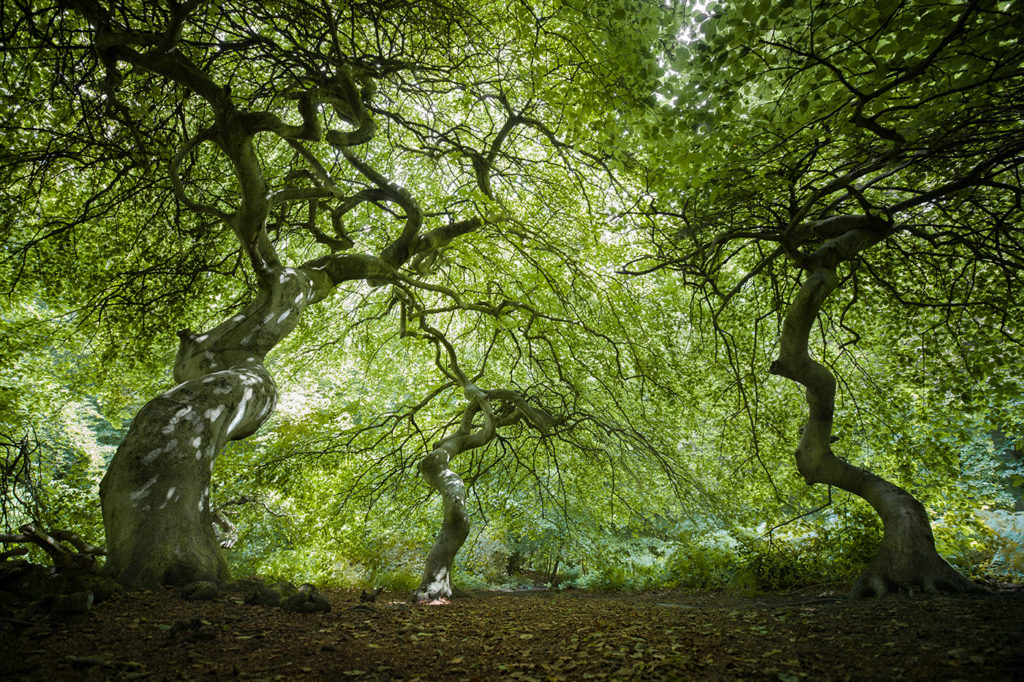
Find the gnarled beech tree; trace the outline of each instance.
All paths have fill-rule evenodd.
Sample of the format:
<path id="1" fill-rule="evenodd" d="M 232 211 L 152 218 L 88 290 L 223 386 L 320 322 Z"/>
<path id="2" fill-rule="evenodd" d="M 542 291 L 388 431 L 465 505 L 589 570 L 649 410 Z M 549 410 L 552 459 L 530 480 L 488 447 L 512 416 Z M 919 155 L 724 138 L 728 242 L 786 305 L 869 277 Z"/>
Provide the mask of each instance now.
<path id="1" fill-rule="evenodd" d="M 494 223 L 476 198 L 493 198 L 490 176 L 515 128 L 525 125 L 551 137 L 541 123 L 483 81 L 460 80 L 458 66 L 480 58 L 472 41 L 489 29 L 462 6 L 440 2 L 330 4 L 287 0 L 269 3 L 124 3 L 112 8 L 91 0 L 63 0 L 4 20 L 11 47 L 5 58 L 53 84 L 51 115 L 40 128 L 25 126 L 15 168 L 30 168 L 20 179 L 48 193 L 47 173 L 64 159 L 81 173 L 81 213 L 55 222 L 53 231 L 20 247 L 27 252 L 53 237 L 116 224 L 129 201 L 140 202 L 141 235 L 160 229 L 206 235 L 228 231 L 235 245 L 215 241 L 252 287 L 251 301 L 205 333 L 182 329 L 174 371 L 175 386 L 141 408 L 110 464 L 100 487 L 110 574 L 129 588 L 225 578 L 227 569 L 213 531 L 209 494 L 212 468 L 225 443 L 252 435 L 274 410 L 278 390 L 264 363 L 268 353 L 297 326 L 305 313 L 343 283 L 362 282 L 368 292 L 400 283 L 409 292 L 420 284 L 408 274 L 429 275 L 435 255 L 457 239 Z M 445 494 L 446 508 L 457 506 L 445 467 L 454 454 L 486 443 L 501 426 L 533 412 L 510 393 L 480 391 L 463 382 L 469 404 L 463 429 L 443 441 L 423 465 L 424 476 Z M 473 157 L 465 182 L 450 170 L 437 172 L 447 191 L 430 210 L 388 174 L 407 176 L 417 154 L 433 162 L 449 154 Z M 427 103 L 401 109 L 404 98 L 451 98 L 464 91 L 471 94 L 460 130 L 431 130 Z M 432 553 L 427 567 L 437 578 L 423 589 L 440 595 L 456 547 Z M 204 253 L 193 269 L 156 249 L 154 256 L 187 273 L 191 286 L 214 268 Z M 474 120 L 473 103 L 487 111 Z M 417 75 L 428 84 L 417 90 Z"/>
<path id="2" fill-rule="evenodd" d="M 847 227 L 819 247 L 803 265 L 806 274 L 786 313 L 782 327 L 779 356 L 770 367 L 771 373 L 788 378 L 804 386 L 809 412 L 796 453 L 797 468 L 808 485 L 823 483 L 836 486 L 860 496 L 872 506 L 882 520 L 884 535 L 878 553 L 853 586 L 855 596 L 882 595 L 893 589 L 921 587 L 929 593 L 941 590 L 956 592 L 978 589 L 938 555 L 928 516 L 922 504 L 904 489 L 866 470 L 837 457 L 831 449 L 835 406 L 836 379 L 830 370 L 810 356 L 809 338 L 824 302 L 839 285 L 838 266 L 889 236 L 892 230 L 885 222 L 871 217 L 843 222 Z"/>
<path id="3" fill-rule="evenodd" d="M 403 334 L 424 338 L 435 346 L 437 367 L 462 391 L 467 402 L 457 429 L 434 444 L 433 449 L 419 462 L 419 472 L 430 487 L 439 493 L 442 501 L 443 519 L 440 531 L 427 557 L 420 586 L 410 594 L 410 601 L 427 601 L 452 596 L 452 563 L 471 530 L 466 505 L 466 487 L 464 481 L 449 465 L 456 456 L 488 445 L 503 429 L 525 422 L 542 435 L 547 435 L 555 421 L 549 413 L 532 405 L 518 392 L 506 389 L 482 389 L 461 368 L 455 348 L 441 332 L 429 324 L 423 309 L 405 292 L 399 295 L 403 322 L 415 320 L 420 331 L 409 330 L 403 323 Z"/>
<path id="4" fill-rule="evenodd" d="M 419 470 L 425 481 L 442 496 L 443 520 L 437 539 L 428 553 L 420 586 L 410 596 L 411 601 L 425 601 L 452 596 L 452 562 L 468 536 L 470 524 L 466 506 L 466 489 L 464 481 L 450 466 L 452 459 L 465 452 L 488 445 L 502 429 L 524 421 L 543 434 L 547 433 L 553 421 L 546 412 L 530 405 L 519 393 L 505 389 L 482 390 L 462 375 L 464 394 L 468 403 L 464 409 L 458 429 L 438 442 L 419 464 Z"/>
<path id="5" fill-rule="evenodd" d="M 926 508 L 907 491 L 837 456 L 832 450 L 837 381 L 831 370 L 810 355 L 809 338 L 816 323 L 858 338 L 845 315 L 852 307 L 875 305 L 944 312 L 954 335 L 975 324 L 982 334 L 1018 344 L 1021 318 L 1015 306 L 1024 254 L 1021 173 L 1024 162 L 1024 129 L 1018 105 L 1024 95 L 1024 49 L 1017 38 L 1021 17 L 1009 4 L 975 2 L 903 3 L 846 2 L 765 4 L 739 0 L 722 3 L 701 22 L 696 42 L 680 49 L 650 141 L 658 160 L 648 168 L 649 206 L 640 212 L 659 250 L 648 269 L 673 268 L 684 283 L 705 292 L 719 319 L 725 309 L 742 310 L 751 287 L 765 287 L 781 322 L 777 357 L 769 371 L 804 386 L 809 414 L 796 451 L 796 466 L 806 482 L 840 487 L 865 499 L 881 517 L 885 533 L 878 554 L 854 583 L 854 595 L 882 595 L 895 590 L 969 590 L 974 586 L 938 556 Z M 842 302 L 828 300 L 845 291 Z"/>

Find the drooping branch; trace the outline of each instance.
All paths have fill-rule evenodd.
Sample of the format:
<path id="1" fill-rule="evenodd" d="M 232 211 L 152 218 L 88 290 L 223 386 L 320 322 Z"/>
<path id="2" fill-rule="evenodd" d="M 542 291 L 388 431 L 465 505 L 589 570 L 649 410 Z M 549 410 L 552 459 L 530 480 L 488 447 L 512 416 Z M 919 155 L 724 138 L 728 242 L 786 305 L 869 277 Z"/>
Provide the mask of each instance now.
<path id="1" fill-rule="evenodd" d="M 121 62 L 158 75 L 202 97 L 208 104 L 215 123 L 187 140 L 171 160 L 171 184 L 176 195 L 190 210 L 211 215 L 229 224 L 248 257 L 261 286 L 270 286 L 270 271 L 280 265 L 276 252 L 266 233 L 266 219 L 270 206 L 267 200 L 268 184 L 253 145 L 254 132 L 249 129 L 249 118 L 239 112 L 229 87 L 219 86 L 210 74 L 177 49 L 163 51 L 158 48 L 165 42 L 163 38 L 154 41 L 154 35 L 116 29 L 113 17 L 98 5 L 86 0 L 72 0 L 69 5 L 88 19 L 95 28 L 94 44 L 109 66 Z M 240 201 L 234 211 L 226 212 L 190 199 L 184 190 L 180 176 L 180 167 L 183 159 L 205 140 L 213 142 L 230 162 L 241 193 Z M 140 53 L 135 47 L 150 48 Z"/>

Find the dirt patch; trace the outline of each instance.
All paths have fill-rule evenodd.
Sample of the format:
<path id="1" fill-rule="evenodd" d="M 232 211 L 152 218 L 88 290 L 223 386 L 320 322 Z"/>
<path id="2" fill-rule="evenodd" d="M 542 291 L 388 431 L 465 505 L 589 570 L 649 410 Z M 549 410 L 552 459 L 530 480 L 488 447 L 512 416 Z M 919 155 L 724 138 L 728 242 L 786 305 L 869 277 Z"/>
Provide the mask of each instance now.
<path id="1" fill-rule="evenodd" d="M 81 622 L 63 622 L 41 617 L 0 623 L 0 678 L 13 680 L 194 679 L 288 680 L 292 679 L 423 680 L 729 679 L 816 680 L 875 679 L 1024 679 L 1024 589 L 1004 587 L 989 595 L 896 597 L 855 602 L 823 589 L 739 597 L 718 593 L 663 592 L 634 595 L 557 592 L 477 593 L 453 601 L 410 606 L 385 593 L 373 604 L 360 603 L 358 592 L 326 591 L 333 611 L 306 615 L 246 603 L 235 593 L 209 601 L 186 601 L 171 590 L 120 595 L 95 606 Z"/>

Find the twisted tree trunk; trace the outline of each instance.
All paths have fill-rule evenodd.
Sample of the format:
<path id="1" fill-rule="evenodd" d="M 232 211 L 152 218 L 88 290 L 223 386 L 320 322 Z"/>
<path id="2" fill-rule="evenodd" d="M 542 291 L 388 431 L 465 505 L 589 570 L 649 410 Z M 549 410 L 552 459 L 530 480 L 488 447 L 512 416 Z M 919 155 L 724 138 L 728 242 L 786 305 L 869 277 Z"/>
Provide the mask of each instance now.
<path id="1" fill-rule="evenodd" d="M 231 229 L 259 284 L 258 298 L 239 313 L 201 336 L 183 329 L 174 377 L 179 384 L 143 407 L 107 469 L 100 491 L 109 552 L 107 570 L 128 588 L 224 577 L 227 571 L 213 531 L 209 495 L 210 471 L 225 442 L 251 435 L 272 413 L 278 391 L 263 365 L 266 354 L 295 327 L 302 312 L 342 282 L 361 280 L 375 286 L 398 281 L 398 269 L 411 258 L 425 272 L 439 250 L 485 223 L 477 216 L 422 232 L 424 213 L 413 196 L 354 151 L 374 138 L 376 127 L 369 106 L 382 73 L 340 54 L 336 40 L 328 60 L 314 53 L 298 60 L 272 96 L 232 91 L 235 69 L 217 67 L 224 50 L 177 49 L 183 35 L 204 32 L 205 11 L 199 3 L 171 3 L 170 12 L 119 13 L 91 0 L 69 0 L 64 8 L 77 14 L 105 72 L 100 87 L 114 103 L 129 74 L 153 74 L 193 96 L 205 110 L 193 117 L 192 105 L 167 119 L 184 141 L 170 155 L 167 170 L 170 189 L 180 209 L 218 221 Z M 399 234 L 391 235 L 390 218 L 379 227 L 385 244 L 376 255 L 340 253 L 356 245 L 344 229 L 344 215 L 364 202 L 396 204 L 405 218 Z M 283 267 L 267 225 L 272 212 L 299 203 L 308 207 L 302 228 L 279 239 L 325 245 L 331 251 L 294 269 Z M 477 174 L 486 176 L 511 128 L 531 121 L 511 114 Z M 278 63 L 284 54 L 273 40 L 254 43 L 252 55 L 263 63 Z M 231 178 L 210 178 L 191 158 L 227 160 Z M 270 137 L 269 145 L 286 145 L 295 153 L 292 162 L 279 153 L 256 149 L 256 136 Z M 326 170 L 342 156 L 358 177 L 339 180 Z M 336 30 L 338 18 L 330 10 L 315 32 Z M 285 166 L 267 174 L 261 163 L 268 157 Z M 112 122 L 125 123 L 126 110 L 118 104 Z M 296 110 L 286 115 L 281 105 L 294 100 Z M 322 232 L 328 213 L 335 235 Z"/>
<path id="2" fill-rule="evenodd" d="M 129 589 L 169 584 L 181 585 L 198 579 L 221 580 L 228 574 L 214 531 L 209 499 L 210 471 L 227 441 L 243 438 L 255 432 L 273 411 L 278 390 L 262 363 L 267 352 L 294 328 L 304 307 L 316 298 L 312 278 L 302 271 L 280 268 L 252 304 L 204 335 L 197 335 L 185 330 L 179 332 L 181 342 L 174 372 L 178 385 L 146 404 L 137 415 L 102 480 L 100 490 L 108 554 L 106 571 Z"/>
<path id="3" fill-rule="evenodd" d="M 853 596 L 882 596 L 889 592 L 919 588 L 929 592 L 940 590 L 955 592 L 980 589 L 961 575 L 937 554 L 928 516 L 922 504 L 908 492 L 872 473 L 837 458 L 830 447 L 833 423 L 836 380 L 828 369 L 810 357 L 808 347 L 810 331 L 825 300 L 838 287 L 837 264 L 882 239 L 886 234 L 867 218 L 865 225 L 855 226 L 825 243 L 805 264 L 808 274 L 787 312 L 783 325 L 778 359 L 773 362 L 770 371 L 804 385 L 809 414 L 796 453 L 797 467 L 807 484 L 824 483 L 835 486 L 864 498 L 882 518 L 884 533 L 880 549 L 872 562 L 857 579 L 852 591 Z"/>
<path id="4" fill-rule="evenodd" d="M 466 490 L 463 480 L 448 466 L 451 459 L 458 451 L 458 445 L 463 436 L 454 436 L 445 440 L 421 461 L 419 469 L 425 481 L 435 490 L 441 494 L 443 507 L 443 519 L 440 531 L 428 554 L 420 586 L 410 596 L 410 601 L 427 601 L 440 598 L 446 598 L 452 596 L 452 585 L 451 574 L 453 561 L 468 536 L 470 524 L 466 508 Z"/>
<path id="5" fill-rule="evenodd" d="M 465 410 L 458 430 L 435 445 L 434 449 L 420 462 L 419 469 L 426 482 L 441 494 L 444 513 L 441 529 L 434 544 L 428 554 L 420 586 L 410 595 L 410 601 L 426 601 L 453 596 L 451 574 L 453 561 L 468 536 L 470 524 L 466 508 L 466 491 L 464 482 L 448 465 L 457 454 L 488 444 L 497 434 L 498 430 L 516 423 L 523 419 L 542 434 L 547 433 L 554 420 L 546 411 L 531 406 L 517 393 L 502 389 L 483 391 L 470 382 L 464 380 L 464 393 L 469 402 Z M 500 407 L 494 411 L 490 401 L 497 401 Z M 473 424 L 477 414 L 481 415 L 481 424 Z"/>

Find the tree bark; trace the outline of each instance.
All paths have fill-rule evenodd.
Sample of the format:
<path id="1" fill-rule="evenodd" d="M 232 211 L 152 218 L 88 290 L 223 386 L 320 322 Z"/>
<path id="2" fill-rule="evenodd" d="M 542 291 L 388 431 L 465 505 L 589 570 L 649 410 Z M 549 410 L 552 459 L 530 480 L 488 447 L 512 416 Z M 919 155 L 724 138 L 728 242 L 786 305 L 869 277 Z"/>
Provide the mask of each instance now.
<path id="1" fill-rule="evenodd" d="M 864 498 L 881 517 L 884 531 L 882 543 L 875 558 L 857 579 L 852 590 L 852 597 L 882 596 L 890 592 L 915 590 L 961 592 L 980 589 L 961 575 L 937 554 L 928 516 L 922 504 L 906 491 L 874 474 L 839 459 L 830 448 L 833 423 L 836 380 L 828 369 L 810 357 L 808 343 L 810 331 L 825 300 L 838 286 L 836 264 L 881 239 L 881 235 L 856 228 L 825 243 L 808 262 L 808 274 L 787 312 L 783 325 L 778 359 L 772 363 L 771 372 L 804 385 L 809 414 L 796 453 L 797 467 L 808 485 L 825 482 Z"/>
<path id="2" fill-rule="evenodd" d="M 466 491 L 464 482 L 449 466 L 452 458 L 463 452 L 486 445 L 497 435 L 499 429 L 515 424 L 524 419 L 532 427 L 544 435 L 555 422 L 546 411 L 529 405 L 520 395 L 512 391 L 500 389 L 483 391 L 466 379 L 460 369 L 455 372 L 462 382 L 465 396 L 469 402 L 465 410 L 458 430 L 435 445 L 434 449 L 420 462 L 419 469 L 426 482 L 441 494 L 444 512 L 441 529 L 435 542 L 428 554 L 420 586 L 410 594 L 410 601 L 425 601 L 451 597 L 453 593 L 451 574 L 453 561 L 468 536 L 470 524 L 466 508 Z M 481 416 L 481 424 L 473 424 L 478 412 Z M 498 402 L 498 410 L 492 408 L 491 401 Z"/>
<path id="3" fill-rule="evenodd" d="M 179 332 L 181 343 L 173 374 L 180 383 L 144 406 L 133 421 L 125 439 L 116 452 L 101 483 L 100 492 L 108 551 L 106 571 L 127 588 L 151 587 L 162 584 L 182 585 L 197 580 L 224 580 L 228 570 L 214 532 L 209 497 L 210 471 L 226 442 L 252 435 L 272 412 L 278 395 L 274 381 L 263 365 L 264 355 L 295 327 L 303 309 L 320 295 L 311 275 L 300 270 L 279 268 L 253 303 L 206 334 L 197 335 L 185 330 Z"/>
<path id="4" fill-rule="evenodd" d="M 410 595 L 410 600 L 418 602 L 451 597 L 453 592 L 451 576 L 453 560 L 469 535 L 470 523 L 466 508 L 466 490 L 463 480 L 447 466 L 457 447 L 458 438 L 449 438 L 420 462 L 419 469 L 422 476 L 430 486 L 441 494 L 443 507 L 443 519 L 440 532 L 428 554 L 420 586 Z"/>

